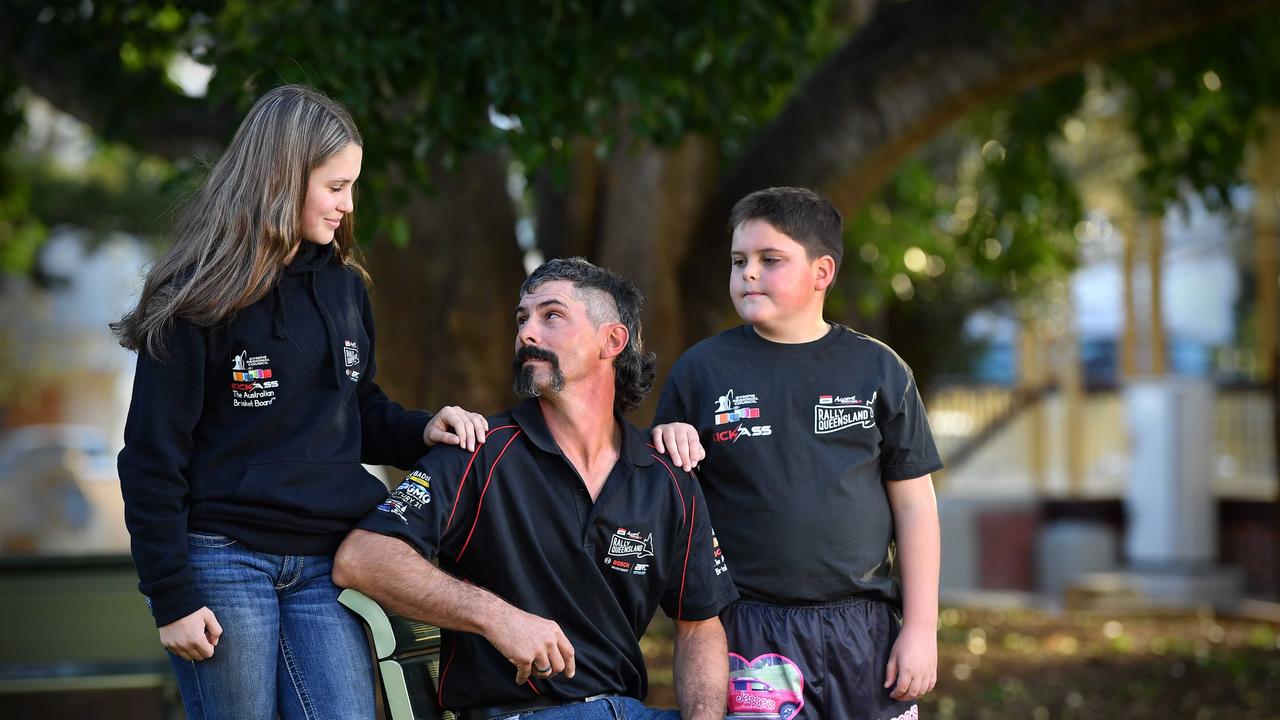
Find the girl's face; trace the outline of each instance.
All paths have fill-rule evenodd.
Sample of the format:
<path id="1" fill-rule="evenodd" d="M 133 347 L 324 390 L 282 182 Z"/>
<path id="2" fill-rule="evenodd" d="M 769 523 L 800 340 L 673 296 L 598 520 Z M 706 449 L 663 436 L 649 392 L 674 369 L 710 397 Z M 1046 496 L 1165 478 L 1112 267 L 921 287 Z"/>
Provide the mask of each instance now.
<path id="1" fill-rule="evenodd" d="M 323 245 L 331 242 L 343 217 L 354 210 L 353 199 L 353 189 L 361 169 L 362 147 L 354 143 L 350 143 L 312 171 L 308 179 L 306 196 L 302 213 L 302 237 L 307 241 Z"/>

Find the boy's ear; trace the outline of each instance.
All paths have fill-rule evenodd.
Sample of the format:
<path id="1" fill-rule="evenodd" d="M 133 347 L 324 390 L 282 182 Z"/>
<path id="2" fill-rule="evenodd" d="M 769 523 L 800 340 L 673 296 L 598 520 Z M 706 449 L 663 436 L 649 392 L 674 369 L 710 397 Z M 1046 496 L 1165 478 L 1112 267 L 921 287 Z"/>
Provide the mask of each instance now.
<path id="1" fill-rule="evenodd" d="M 608 332 L 605 336 L 601 348 L 600 359 L 610 359 L 620 354 L 627 346 L 629 342 L 629 333 L 625 325 L 621 323 L 612 323 L 609 328 Z"/>
<path id="2" fill-rule="evenodd" d="M 814 290 L 821 292 L 825 292 L 834 283 L 836 268 L 834 258 L 830 255 L 823 255 L 814 262 Z"/>

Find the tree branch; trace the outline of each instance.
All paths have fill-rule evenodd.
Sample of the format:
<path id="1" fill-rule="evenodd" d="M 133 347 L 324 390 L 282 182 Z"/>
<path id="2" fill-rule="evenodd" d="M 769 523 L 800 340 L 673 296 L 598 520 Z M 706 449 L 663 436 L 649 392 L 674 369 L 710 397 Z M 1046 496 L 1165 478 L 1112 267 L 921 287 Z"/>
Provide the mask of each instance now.
<path id="1" fill-rule="evenodd" d="M 22 85 L 53 103 L 56 107 L 91 126 L 100 137 L 129 144 L 140 150 L 173 159 L 218 151 L 236 127 L 238 112 L 233 107 L 211 107 L 205 99 L 187 97 L 178 92 L 159 69 L 126 70 L 119 54 L 124 39 L 102 23 L 90 22 L 64 10 L 42 19 L 43 3 L 0 2 L 0 56 Z"/>
<path id="2" fill-rule="evenodd" d="M 730 242 L 723 227 L 733 203 L 751 191 L 775 185 L 813 186 L 827 193 L 847 217 L 858 210 L 906 158 L 947 125 L 989 102 L 1005 98 L 1083 67 L 1257 11 L 1280 6 L 1280 0 L 1052 0 L 994 4 L 988 0 L 917 0 L 880 4 L 865 25 L 798 89 L 779 116 L 766 127 L 718 183 L 696 238 L 702 247 L 689 255 L 681 276 L 690 306 L 690 340 L 712 333 L 723 320 L 722 283 L 707 283 L 707 278 L 718 277 Z"/>

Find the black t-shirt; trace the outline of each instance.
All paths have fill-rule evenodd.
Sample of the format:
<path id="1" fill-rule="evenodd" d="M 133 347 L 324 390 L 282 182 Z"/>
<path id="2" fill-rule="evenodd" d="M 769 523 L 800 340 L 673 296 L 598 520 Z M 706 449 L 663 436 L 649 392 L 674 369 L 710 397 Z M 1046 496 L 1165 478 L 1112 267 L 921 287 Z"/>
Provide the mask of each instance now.
<path id="1" fill-rule="evenodd" d="M 801 344 L 779 344 L 761 338 L 748 326 L 740 326 L 698 343 L 676 362 L 662 394 L 654 424 L 681 421 L 696 426 L 708 455 L 701 465 L 700 477 L 723 548 L 734 567 L 733 576 L 744 598 L 783 604 L 821 603 L 870 592 L 896 603 L 901 601 L 900 585 L 893 572 L 894 524 L 883 482 L 920 477 L 942 467 L 910 369 L 888 346 L 837 324 L 823 339 Z"/>
<path id="2" fill-rule="evenodd" d="M 556 621 L 574 647 L 577 673 L 573 679 L 532 680 L 521 687 L 513 683 L 515 668 L 480 635 L 445 631 L 439 683 L 442 703 L 450 709 L 513 703 L 545 696 L 569 700 L 610 692 L 643 699 L 647 691 L 647 677 L 639 640 L 659 606 L 673 619 L 694 620 L 710 619 L 738 596 L 717 545 L 700 488 L 692 477 L 668 463 L 646 444 L 647 435 L 616 416 L 624 431 L 620 455 L 594 504 L 583 481 L 555 443 L 536 400 L 530 400 L 491 420 L 486 442 L 472 454 L 451 446 L 436 446 L 359 527 L 403 539 L 454 576 L 490 590 L 519 609 Z"/>

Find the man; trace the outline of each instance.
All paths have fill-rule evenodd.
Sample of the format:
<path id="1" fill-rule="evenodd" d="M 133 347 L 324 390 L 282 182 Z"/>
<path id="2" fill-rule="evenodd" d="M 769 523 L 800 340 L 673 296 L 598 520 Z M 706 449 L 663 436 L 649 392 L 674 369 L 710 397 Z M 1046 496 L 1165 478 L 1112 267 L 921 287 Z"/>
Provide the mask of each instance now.
<path id="1" fill-rule="evenodd" d="M 638 641 L 659 605 L 676 622 L 674 685 L 684 719 L 723 718 L 728 668 L 725 636 L 717 614 L 737 596 L 708 520 L 702 493 L 694 479 L 650 450 L 644 434 L 621 418 L 641 401 L 654 382 L 654 357 L 641 351 L 639 291 L 624 278 L 578 259 L 548 261 L 525 280 L 516 314 L 515 390 L 526 402 L 490 420 L 488 439 L 473 453 L 443 446 L 425 456 L 404 482 L 345 540 L 336 557 L 335 582 L 362 590 L 392 610 L 445 628 L 439 684 L 441 704 L 470 718 L 673 718 L 676 712 L 648 710 L 639 702 L 647 692 L 647 675 Z"/>

